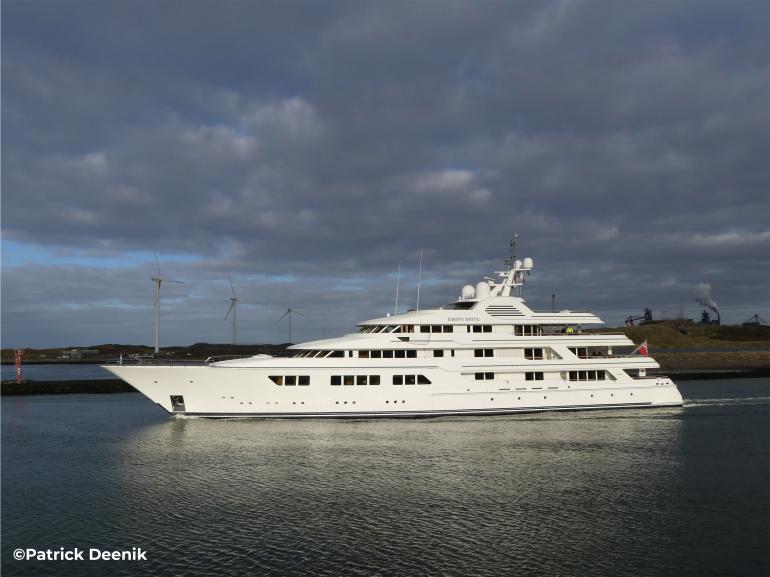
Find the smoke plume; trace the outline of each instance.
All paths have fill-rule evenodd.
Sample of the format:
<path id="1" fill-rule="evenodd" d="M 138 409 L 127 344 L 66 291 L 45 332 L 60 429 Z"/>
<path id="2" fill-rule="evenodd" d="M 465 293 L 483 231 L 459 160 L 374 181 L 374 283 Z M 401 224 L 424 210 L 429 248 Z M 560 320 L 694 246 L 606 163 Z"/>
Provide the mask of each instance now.
<path id="1" fill-rule="evenodd" d="M 719 314 L 718 304 L 711 298 L 711 285 L 708 283 L 699 283 L 697 286 L 696 298 L 695 299 L 698 303 L 709 308 L 715 313 Z"/>

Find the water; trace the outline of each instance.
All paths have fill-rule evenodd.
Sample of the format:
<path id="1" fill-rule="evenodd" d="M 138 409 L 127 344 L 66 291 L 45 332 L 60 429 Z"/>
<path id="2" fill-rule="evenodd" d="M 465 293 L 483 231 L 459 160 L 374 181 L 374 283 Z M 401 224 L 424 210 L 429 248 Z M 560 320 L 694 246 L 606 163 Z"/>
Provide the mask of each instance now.
<path id="1" fill-rule="evenodd" d="M 172 419 L 141 395 L 6 397 L 2 399 L 2 575 L 298 575 L 336 577 L 342 575 L 646 575 L 651 576 L 770 575 L 770 379 L 686 381 L 681 388 L 687 401 L 683 408 L 420 420 L 324 421 Z M 148 561 L 14 561 L 16 547 L 128 549 L 141 546 L 147 553 Z"/>
<path id="2" fill-rule="evenodd" d="M 76 380 L 88 380 L 111 379 L 116 377 L 96 364 L 67 364 L 51 363 L 49 364 L 25 364 L 22 368 L 22 378 L 37 381 Z M 0 365 L 2 380 L 15 380 L 16 374 L 14 365 Z"/>

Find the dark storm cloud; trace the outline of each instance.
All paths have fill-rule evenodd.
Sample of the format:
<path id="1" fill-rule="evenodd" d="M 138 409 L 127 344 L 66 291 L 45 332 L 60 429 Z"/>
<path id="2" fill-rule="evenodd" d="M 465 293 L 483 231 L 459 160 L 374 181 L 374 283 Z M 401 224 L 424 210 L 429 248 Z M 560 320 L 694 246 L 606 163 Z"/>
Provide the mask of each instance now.
<path id="1" fill-rule="evenodd" d="M 589 307 L 608 314 L 613 322 L 645 304 L 664 308 L 692 302 L 696 282 L 711 282 L 720 305 L 737 320 L 768 308 L 770 108 L 770 49 L 766 27 L 770 10 L 765 2 L 620 3 L 616 2 L 226 3 L 58 3 L 5 2 L 3 30 L 3 236 L 14 241 L 120 257 L 121 252 L 152 249 L 195 256 L 181 271 L 199 287 L 168 305 L 168 338 L 183 343 L 222 328 L 213 304 L 228 290 L 221 282 L 229 270 L 239 276 L 262 304 L 251 340 L 280 340 L 280 328 L 265 323 L 286 304 L 290 284 L 295 306 L 332 312 L 329 332 L 391 309 L 393 272 L 401 258 L 415 269 L 418 248 L 426 249 L 426 271 L 436 303 L 455 297 L 459 287 L 498 266 L 512 231 L 520 232 L 523 249 L 540 263 L 527 292 L 534 302 L 546 306 L 553 291 L 564 306 Z M 116 276 L 79 268 L 55 294 L 26 291 L 27 282 L 49 287 L 63 273 L 54 264 L 3 266 L 3 327 L 6 335 L 17 335 L 26 309 L 28 340 L 67 342 L 75 322 L 99 340 L 149 340 L 131 320 L 134 299 L 151 294 L 146 272 L 127 267 Z M 125 329 L 105 330 L 95 321 L 113 314 Z M 290 275 L 297 283 L 264 280 L 271 275 Z M 99 278 L 82 291 L 77 278 Z"/>

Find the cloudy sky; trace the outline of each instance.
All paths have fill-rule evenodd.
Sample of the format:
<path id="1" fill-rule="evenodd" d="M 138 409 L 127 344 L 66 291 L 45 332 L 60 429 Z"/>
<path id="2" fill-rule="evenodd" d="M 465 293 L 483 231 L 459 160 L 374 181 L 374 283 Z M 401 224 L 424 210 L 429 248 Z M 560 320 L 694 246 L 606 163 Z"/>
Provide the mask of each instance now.
<path id="1" fill-rule="evenodd" d="M 290 305 L 308 315 L 294 320 L 294 341 L 347 332 L 358 321 L 393 311 L 397 266 L 402 262 L 400 309 L 414 307 L 419 251 L 424 250 L 422 306 L 443 304 L 502 264 L 512 232 L 520 234 L 520 255 L 536 259 L 524 297 L 535 307 L 548 309 L 553 292 L 560 308 L 593 309 L 613 325 L 651 305 L 656 316 L 700 316 L 694 299 L 697 283 L 710 283 L 727 322 L 739 323 L 755 313 L 770 318 L 770 3 L 763 1 L 542 1 L 165 2 L 4 0 L 2 19 L 2 345 L 35 347 L 153 342 L 154 250 L 158 251 L 163 276 L 184 281 L 162 287 L 162 345 L 229 341 L 232 326 L 223 319 L 229 303 L 231 275 L 239 297 L 239 342 L 284 342 L 287 326 L 275 322 Z"/>

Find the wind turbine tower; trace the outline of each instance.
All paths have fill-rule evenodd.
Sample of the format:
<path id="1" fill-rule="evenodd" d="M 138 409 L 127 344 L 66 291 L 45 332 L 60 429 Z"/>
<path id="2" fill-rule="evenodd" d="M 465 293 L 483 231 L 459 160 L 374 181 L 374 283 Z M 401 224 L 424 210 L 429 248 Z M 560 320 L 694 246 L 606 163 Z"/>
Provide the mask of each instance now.
<path id="1" fill-rule="evenodd" d="M 154 350 L 155 354 L 159 354 L 160 326 L 160 290 L 162 282 L 167 282 L 183 284 L 182 281 L 166 279 L 162 278 L 160 270 L 157 252 L 154 253 L 156 263 L 157 277 L 151 277 L 151 280 L 156 283 L 155 292 L 155 301 L 154 305 L 155 319 L 155 348 Z"/>

